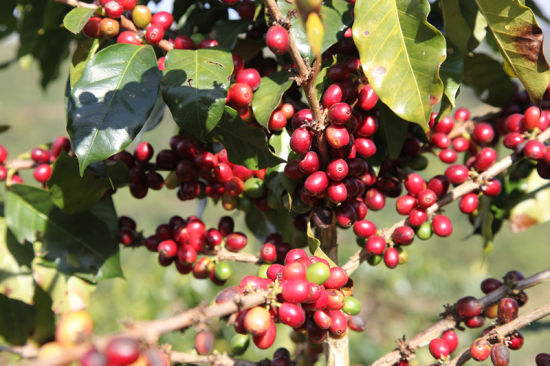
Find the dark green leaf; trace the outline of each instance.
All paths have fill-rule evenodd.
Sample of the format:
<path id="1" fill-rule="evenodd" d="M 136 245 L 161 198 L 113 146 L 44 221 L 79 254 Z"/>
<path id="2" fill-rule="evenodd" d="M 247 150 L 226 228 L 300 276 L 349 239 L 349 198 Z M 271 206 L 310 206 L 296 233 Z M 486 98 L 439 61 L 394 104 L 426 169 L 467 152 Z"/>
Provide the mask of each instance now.
<path id="1" fill-rule="evenodd" d="M 100 51 L 88 62 L 81 76 L 72 89 L 67 108 L 67 129 L 72 141 L 74 150 L 79 160 L 79 170 L 81 175 L 90 163 L 103 160 L 122 150 L 132 141 L 142 128 L 153 109 L 159 90 L 160 73 L 158 69 L 156 57 L 152 47 L 123 44 L 114 44 Z"/>
<path id="2" fill-rule="evenodd" d="M 10 129 L 10 126 L 8 125 L 0 125 L 0 133 L 3 133 Z"/>
<path id="3" fill-rule="evenodd" d="M 42 290 L 39 286 L 35 286 L 34 305 L 35 312 L 34 315 L 34 331 L 32 336 L 33 340 L 41 344 L 49 340 L 51 340 L 55 332 L 55 315 L 52 310 L 52 300 L 46 292 Z"/>
<path id="4" fill-rule="evenodd" d="M 90 60 L 95 54 L 99 48 L 100 44 L 100 39 L 91 39 L 87 38 L 80 41 L 76 49 L 73 54 L 70 70 L 70 79 L 71 87 L 73 87 L 80 78 L 86 66 Z"/>
<path id="5" fill-rule="evenodd" d="M 117 277 L 122 275 L 120 265 L 118 244 L 106 225 L 90 212 L 69 215 L 61 211 L 51 200 L 48 191 L 20 184 L 12 186 L 6 194 L 5 215 L 8 226 L 18 241 L 41 242 L 41 247 L 34 250 L 43 256 L 45 260 L 55 263 L 59 271 L 65 273 L 75 273 L 84 278 L 95 280 Z"/>
<path id="6" fill-rule="evenodd" d="M 233 69 L 232 53 L 218 49 L 201 49 L 199 50 L 171 50 L 166 57 L 166 64 L 165 75 L 162 82 L 164 99 L 170 110 L 174 119 L 186 134 L 195 138 L 202 139 L 215 128 L 223 114 L 229 82 Z"/>
<path id="7" fill-rule="evenodd" d="M 0 3 L 0 23 L 2 26 L 0 29 L 0 39 L 12 33 L 16 28 L 17 21 L 15 17 L 14 11 L 17 4 L 15 0 L 2 0 Z"/>
<path id="8" fill-rule="evenodd" d="M 232 163 L 237 164 L 244 165 L 250 169 L 262 169 L 280 164 L 283 160 L 275 155 L 270 149 L 264 131 L 260 128 L 251 126 L 242 121 L 238 113 L 230 107 L 226 107 L 222 119 L 216 128 L 212 132 L 210 137 L 220 142 L 227 150 L 229 159 Z"/>
<path id="9" fill-rule="evenodd" d="M 99 201 L 96 205 L 91 208 L 90 212 L 100 220 L 108 227 L 110 232 L 112 236 L 115 236 L 118 230 L 118 217 L 111 195 Z"/>
<path id="10" fill-rule="evenodd" d="M 485 20 L 478 10 L 474 0 L 441 0 L 440 3 L 444 20 L 445 36 L 464 57 L 471 51 L 475 49 L 483 39 L 486 33 L 485 29 L 487 24 Z"/>
<path id="11" fill-rule="evenodd" d="M 63 24 L 67 30 L 77 35 L 83 28 L 94 13 L 96 9 L 84 8 L 73 8 L 70 12 L 66 14 L 63 20 Z"/>
<path id="12" fill-rule="evenodd" d="M 414 1 L 404 0 L 373 1 L 368 0 L 357 0 L 355 7 L 355 20 L 353 26 L 353 37 L 359 52 L 364 72 L 373 88 L 382 101 L 401 118 L 419 124 L 425 129 L 429 120 L 433 105 L 442 100 L 443 84 L 439 76 L 439 69 L 446 56 L 445 40 L 441 33 L 426 21 L 430 7 L 427 0 Z"/>
<path id="13" fill-rule="evenodd" d="M 214 26 L 215 38 L 219 43 L 223 47 L 227 49 L 231 50 L 235 47 L 237 40 L 237 36 L 242 33 L 246 32 L 250 23 L 248 20 L 232 20 L 222 19 L 217 22 Z"/>
<path id="14" fill-rule="evenodd" d="M 438 119 L 439 119 L 451 112 L 456 104 L 456 98 L 459 92 L 462 79 L 464 64 L 464 60 L 461 54 L 454 50 L 453 49 L 452 44 L 448 50 L 448 57 L 442 65 L 440 71 L 441 77 L 444 83 L 444 92 L 443 97 L 438 115 Z"/>
<path id="15" fill-rule="evenodd" d="M 515 86 L 508 75 L 504 71 L 501 64 L 487 55 L 483 54 L 474 54 L 465 58 L 464 63 L 464 71 L 463 80 L 466 85 L 473 87 L 477 94 L 484 97 L 483 101 L 489 104 L 497 106 L 502 106 L 509 102 L 515 91 Z"/>
<path id="16" fill-rule="evenodd" d="M 343 22 L 342 17 L 336 10 L 327 6 L 321 6 L 321 15 L 322 21 L 325 26 L 321 52 L 324 52 L 339 40 L 343 38 L 343 34 L 346 26 Z M 291 19 L 291 25 L 290 32 L 293 37 L 300 52 L 303 56 L 308 57 L 312 60 L 315 58 L 308 41 L 306 32 L 302 23 L 298 16 Z M 294 9 L 294 5 L 284 0 L 276 0 L 283 14 L 286 14 Z"/>
<path id="17" fill-rule="evenodd" d="M 5 341 L 15 345 L 24 345 L 27 341 L 28 334 L 32 332 L 33 328 L 34 308 L 30 305 L 22 301 L 10 298 L 0 293 L 0 335 Z"/>
<path id="18" fill-rule="evenodd" d="M 390 158 L 394 159 L 399 156 L 407 135 L 408 126 L 407 122 L 398 116 L 384 104 L 379 103 L 380 117 L 380 122 L 379 126 L 380 133 L 383 137 Z"/>
<path id="19" fill-rule="evenodd" d="M 308 247 L 311 253 L 314 253 L 318 251 L 316 250 L 321 250 L 320 248 L 321 244 L 320 240 L 316 238 L 313 232 L 311 225 L 311 221 L 309 220 L 308 219 L 307 228 L 307 232 Z"/>
<path id="20" fill-rule="evenodd" d="M 515 1 L 475 0 L 481 12 L 487 20 L 488 26 L 496 41 L 502 56 L 513 72 L 521 81 L 533 102 L 539 105 L 550 81 L 550 68 L 544 55 L 543 40 L 542 32 L 531 9 Z"/>
<path id="21" fill-rule="evenodd" d="M 289 79 L 291 75 L 287 72 L 281 71 L 262 78 L 259 88 L 255 91 L 252 103 L 252 109 L 255 117 L 258 123 L 267 129 L 271 115 L 280 103 L 284 92 L 291 86 L 293 81 Z"/>

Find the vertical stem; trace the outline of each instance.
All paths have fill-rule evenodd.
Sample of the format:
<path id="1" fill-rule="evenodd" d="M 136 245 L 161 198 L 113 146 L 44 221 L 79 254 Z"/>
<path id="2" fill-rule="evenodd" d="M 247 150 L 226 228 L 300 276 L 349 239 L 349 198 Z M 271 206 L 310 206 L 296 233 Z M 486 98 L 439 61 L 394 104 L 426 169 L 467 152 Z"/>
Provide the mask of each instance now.
<path id="1" fill-rule="evenodd" d="M 329 335 L 324 345 L 324 350 L 327 366 L 349 366 L 349 347 L 348 334 L 346 333 L 342 338 L 334 338 Z M 337 229 L 334 220 L 328 228 L 316 228 L 316 234 L 321 243 L 321 248 L 326 255 L 335 263 L 338 264 L 338 256 Z"/>

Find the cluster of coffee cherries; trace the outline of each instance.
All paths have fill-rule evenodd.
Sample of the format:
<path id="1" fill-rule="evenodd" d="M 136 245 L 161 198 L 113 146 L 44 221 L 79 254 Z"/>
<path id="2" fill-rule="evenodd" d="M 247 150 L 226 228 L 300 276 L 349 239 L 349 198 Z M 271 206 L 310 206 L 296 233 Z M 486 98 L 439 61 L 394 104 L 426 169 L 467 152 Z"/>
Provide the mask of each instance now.
<path id="1" fill-rule="evenodd" d="M 171 364 L 167 356 L 159 350 L 154 348 L 144 349 L 136 339 L 125 337 L 117 337 L 110 339 L 103 351 L 98 350 L 90 343 L 94 327 L 93 321 L 90 315 L 84 310 L 77 311 L 69 312 L 62 316 L 56 328 L 55 335 L 55 341 L 48 342 L 41 346 L 38 353 L 38 359 L 49 359 L 63 356 L 68 351 L 74 348 L 89 345 L 90 348 L 78 361 L 81 366 L 124 366 L 133 364 L 147 366 L 168 366 Z"/>
<path id="2" fill-rule="evenodd" d="M 137 5 L 138 0 L 99 0 L 98 16 L 91 17 L 83 28 L 83 33 L 89 37 L 94 38 L 104 37 L 112 39 L 116 38 L 118 43 L 141 45 L 144 39 L 149 44 L 156 45 L 163 39 L 166 31 L 169 30 L 173 22 L 173 17 L 169 12 L 163 11 L 158 12 L 153 15 L 147 6 L 143 5 Z M 134 25 L 140 29 L 137 33 L 130 30 L 121 31 L 124 25 L 120 20 L 124 16 L 131 18 Z"/>
<path id="3" fill-rule="evenodd" d="M 218 260 L 215 255 L 218 250 L 223 247 L 231 252 L 240 252 L 247 244 L 248 240 L 245 234 L 234 231 L 234 220 L 228 216 L 221 217 L 216 228 L 207 229 L 202 220 L 194 216 L 184 219 L 179 216 L 173 216 L 168 223 L 159 225 L 156 229 L 155 234 L 144 238 L 136 232 L 136 223 L 130 218 L 122 215 L 119 219 L 119 229 L 117 235 L 119 242 L 126 246 L 137 246 L 144 245 L 148 250 L 158 253 L 158 261 L 163 266 L 168 266 L 173 263 L 180 274 L 191 274 L 198 279 L 210 278 L 215 285 L 223 285 L 232 275 L 232 268 L 227 262 Z M 205 257 L 199 257 L 202 253 Z"/>
<path id="4" fill-rule="evenodd" d="M 33 176 L 35 180 L 43 184 L 45 184 L 52 174 L 52 165 L 60 154 L 62 150 L 69 152 L 71 148 L 71 144 L 68 138 L 63 136 L 60 136 L 55 139 L 50 149 L 39 147 L 34 148 L 30 153 L 30 157 L 33 162 Z M 8 170 L 5 164 L 8 154 L 4 146 L 0 145 L 0 181 L 6 181 L 8 177 Z M 24 183 L 19 173 L 14 171 L 8 184 Z"/>
<path id="5" fill-rule="evenodd" d="M 271 264 L 258 276 L 247 276 L 242 279 L 238 287 L 231 287 L 221 292 L 216 299 L 217 304 L 233 298 L 234 294 L 253 292 L 257 290 L 275 290 L 278 295 L 266 304 L 241 311 L 237 314 L 234 325 L 236 332 L 243 335 L 250 334 L 255 345 L 264 350 L 272 345 L 276 336 L 275 322 L 280 322 L 293 328 L 296 333 L 306 335 L 309 341 L 316 344 L 322 343 L 329 333 L 332 337 L 342 337 L 348 328 L 359 331 L 364 329 L 364 320 L 357 315 L 361 309 L 360 301 L 351 295 L 353 288 L 346 272 L 340 267 L 330 265 L 328 261 L 316 256 L 310 256 L 302 249 L 292 249 L 287 253 L 283 264 Z"/>
<path id="6" fill-rule="evenodd" d="M 454 330 L 447 330 L 442 333 L 440 337 L 432 339 L 429 344 L 429 351 L 433 357 L 439 360 L 445 360 L 449 358 L 450 354 L 456 350 L 458 343 L 458 337 Z"/>

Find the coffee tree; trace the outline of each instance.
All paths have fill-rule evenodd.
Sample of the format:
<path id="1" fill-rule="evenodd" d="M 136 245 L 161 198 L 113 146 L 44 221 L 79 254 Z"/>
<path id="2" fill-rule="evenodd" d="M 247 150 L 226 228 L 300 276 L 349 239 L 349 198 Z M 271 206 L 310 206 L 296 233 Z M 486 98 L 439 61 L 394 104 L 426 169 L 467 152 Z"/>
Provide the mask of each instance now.
<path id="1" fill-rule="evenodd" d="M 406 262 L 412 241 L 452 235 L 453 223 L 442 208 L 455 202 L 489 250 L 496 234 L 507 219 L 520 231 L 545 220 L 523 206 L 550 180 L 550 150 L 544 142 L 550 137 L 550 71 L 543 52 L 543 37 L 534 14 L 544 17 L 534 2 L 525 0 L 326 0 L 227 0 L 217 1 L 173 0 L 173 12 L 156 12 L 135 0 L 99 0 L 92 3 L 73 0 L 2 0 L 0 37 L 19 33 L 19 58 L 31 57 L 39 61 L 42 87 L 57 77 L 64 60 L 71 53 L 65 97 L 68 136 L 25 151 L 11 152 L 0 146 L 0 179 L 7 186 L 1 202 L 0 319 L 3 352 L 15 354 L 10 360 L 31 365 L 167 365 L 172 363 L 226 365 L 310 365 L 320 361 L 330 365 L 349 365 L 348 331 L 368 332 L 354 288 L 353 273 L 361 264 L 399 269 Z M 550 303 L 530 312 L 519 311 L 529 298 L 525 290 L 550 278 L 550 270 L 526 276 L 512 269 L 500 279 L 488 278 L 481 283 L 483 298 L 465 294 L 445 307 L 440 320 L 415 336 L 400 339 L 395 350 L 381 356 L 373 365 L 408 365 L 418 348 L 427 346 L 436 364 L 462 365 L 469 360 L 491 360 L 494 366 L 509 365 L 512 351 L 523 347 L 522 327 L 550 314 Z M 117 334 L 96 334 L 86 307 L 97 282 L 122 276 L 119 251 L 138 246 L 158 257 L 159 265 L 222 286 L 232 275 L 233 262 L 258 264 L 258 271 L 242 277 L 239 285 L 223 288 L 214 300 L 164 319 L 134 321 Z M 179 201 L 196 200 L 244 212 L 245 222 L 235 222 L 229 214 L 210 224 L 195 216 L 175 216 L 157 226 L 155 233 L 144 233 L 132 217 L 117 215 L 111 196 L 128 189 L 137 200 L 152 190 L 170 189 Z M 293 349 L 278 348 L 269 360 L 244 361 L 238 357 L 249 347 L 270 348 L 277 337 L 276 322 L 292 328 Z M 151 146 L 142 136 L 161 122 L 167 106 L 179 132 L 162 146 Z M 469 109 L 454 105 L 463 84 L 472 88 L 484 102 L 497 107 L 489 114 L 471 117 Z M 230 352 L 216 352 L 209 322 L 218 317 L 235 329 Z M 196 331 L 194 351 L 172 349 L 158 340 L 165 334 L 178 331 Z M 352 229 L 359 247 L 354 255 L 339 262 L 338 247 L 356 244 L 338 242 L 338 231 Z M 370 217 L 369 211 L 394 210 L 403 218 L 388 228 Z M 483 328 L 473 344 L 459 345 L 456 330 Z M 259 252 L 248 251 L 244 225 L 263 243 Z M 542 351 L 531 358 L 538 365 L 550 365 L 550 355 Z M 32 168 L 35 182 L 24 183 L 19 172 Z M 434 155 L 444 168 L 432 175 L 432 167 Z"/>

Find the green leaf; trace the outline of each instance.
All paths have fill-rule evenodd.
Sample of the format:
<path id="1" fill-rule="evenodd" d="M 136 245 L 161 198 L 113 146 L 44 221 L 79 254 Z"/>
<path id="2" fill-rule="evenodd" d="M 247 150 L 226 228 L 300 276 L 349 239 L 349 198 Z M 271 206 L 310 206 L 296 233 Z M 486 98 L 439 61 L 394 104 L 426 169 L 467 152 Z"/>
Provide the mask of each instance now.
<path id="1" fill-rule="evenodd" d="M 512 231 L 516 233 L 524 231 L 536 225 L 550 221 L 550 185 L 548 181 L 540 177 L 535 169 L 523 183 L 521 193 L 518 199 L 519 202 L 511 209 L 509 218 Z"/>
<path id="2" fill-rule="evenodd" d="M 355 20 L 353 26 L 353 37 L 359 52 L 363 70 L 374 90 L 381 100 L 401 118 L 419 124 L 426 130 L 433 105 L 440 101 L 443 90 L 443 84 L 439 76 L 439 69 L 446 56 L 445 40 L 440 32 L 426 21 L 430 8 L 427 0 L 412 1 L 404 0 L 373 1 L 368 0 L 357 0 L 355 7 Z"/>
<path id="3" fill-rule="evenodd" d="M 22 301 L 10 298 L 0 293 L 0 336 L 8 343 L 16 345 L 24 345 L 27 341 L 28 334 L 32 332 L 33 326 L 34 308 L 30 305 Z"/>
<path id="4" fill-rule="evenodd" d="M 340 14 L 334 9 L 327 6 L 321 6 L 321 15 L 322 21 L 325 26 L 321 52 L 325 51 L 338 41 L 343 38 L 343 34 L 346 27 Z M 290 33 L 293 37 L 300 52 L 304 57 L 309 57 L 312 61 L 315 57 L 315 56 L 311 49 L 304 26 L 299 17 L 293 17 L 290 21 L 291 26 Z M 285 0 L 277 0 L 277 3 L 283 14 L 286 14 L 295 9 L 293 4 L 288 2 Z"/>
<path id="5" fill-rule="evenodd" d="M 475 0 L 481 12 L 487 20 L 488 26 L 496 41 L 502 56 L 514 73 L 520 79 L 531 99 L 535 103 L 540 104 L 550 82 L 550 69 L 544 55 L 543 40 L 542 32 L 531 9 L 523 5 L 517 0 L 502 1 L 486 0 Z"/>
<path id="6" fill-rule="evenodd" d="M 524 5 L 528 6 L 538 18 L 542 19 L 545 23 L 550 23 L 550 19 L 544 14 L 536 3 L 532 0 L 526 0 L 524 1 L 520 0 L 520 2 Z"/>
<path id="7" fill-rule="evenodd" d="M 456 50 L 452 50 L 452 44 L 448 50 L 448 57 L 442 65 L 441 68 L 441 77 L 444 83 L 444 92 L 443 97 L 438 115 L 438 120 L 452 111 L 456 104 L 456 98 L 459 92 L 464 68 L 464 58 Z"/>
<path id="8" fill-rule="evenodd" d="M 306 231 L 308 243 L 308 247 L 311 253 L 315 253 L 318 249 L 319 251 L 321 245 L 320 240 L 316 238 L 313 232 L 311 225 L 311 221 L 309 220 L 308 220 L 307 227 L 307 231 Z"/>
<path id="9" fill-rule="evenodd" d="M 4 0 L 0 2 L 0 23 L 3 27 L 0 28 L 0 39 L 4 38 L 10 34 L 16 29 L 17 21 L 14 10 L 17 5 L 16 0 Z"/>
<path id="10" fill-rule="evenodd" d="M 164 99 L 170 110 L 174 119 L 186 134 L 197 139 L 202 139 L 215 128 L 223 114 L 230 77 L 233 71 L 232 53 L 218 49 L 202 49 L 198 50 L 170 50 L 166 57 L 166 64 L 165 75 L 162 81 Z"/>
<path id="11" fill-rule="evenodd" d="M 515 91 L 515 86 L 508 75 L 504 71 L 501 64 L 487 55 L 483 54 L 474 54 L 465 58 L 464 63 L 464 69 L 463 82 L 467 85 L 473 87 L 476 92 L 479 96 L 484 96 L 483 101 L 494 106 L 502 106 L 508 103 Z"/>
<path id="12" fill-rule="evenodd" d="M 90 169 L 86 169 L 82 178 L 79 173 L 77 159 L 66 154 L 62 153 L 56 160 L 53 166 L 51 178 L 47 182 L 52 202 L 67 213 L 71 213 L 87 211 L 99 201 L 108 190 L 116 186 L 108 176 L 101 176 L 96 174 Z M 116 175 L 115 169 L 122 172 L 122 174 L 128 174 L 128 169 L 123 163 L 119 162 L 117 164 L 109 163 L 112 177 Z M 125 181 L 129 182 L 129 175 Z"/>
<path id="13" fill-rule="evenodd" d="M 70 12 L 66 14 L 63 20 L 63 26 L 71 32 L 78 35 L 83 28 L 94 13 L 96 9 L 84 8 L 73 8 Z"/>
<path id="14" fill-rule="evenodd" d="M 79 171 L 82 176 L 88 164 L 103 160 L 122 150 L 129 145 L 142 128 L 153 109 L 159 90 L 160 75 L 154 50 L 151 46 L 141 46 L 125 44 L 114 44 L 98 52 L 87 64 L 80 78 L 71 90 L 67 108 L 67 129 L 72 141 L 74 151 L 79 161 Z"/>
<path id="15" fill-rule="evenodd" d="M 52 299 L 51 309 L 57 314 L 59 314 L 80 309 L 85 308 L 89 305 L 90 297 L 92 293 L 96 289 L 96 285 L 78 277 L 57 271 L 53 263 L 49 263 L 39 258 L 35 258 L 32 265 L 34 277 L 38 286 L 46 292 Z"/>
<path id="16" fill-rule="evenodd" d="M 464 57 L 471 51 L 476 48 L 485 36 L 486 21 L 480 14 L 474 0 L 440 0 L 441 9 L 444 21 L 445 36 Z"/>
<path id="17" fill-rule="evenodd" d="M 4 218 L 0 216 L 0 292 L 10 298 L 19 300 L 31 305 L 34 293 L 34 282 L 30 266 L 34 255 L 32 248 L 28 243 L 19 244 L 8 229 Z"/>
<path id="18" fill-rule="evenodd" d="M 235 20 L 222 19 L 217 22 L 214 26 L 215 38 L 219 43 L 223 47 L 227 49 L 231 50 L 235 47 L 237 40 L 238 35 L 247 31 L 251 21 L 241 19 Z"/>
<path id="19" fill-rule="evenodd" d="M 280 103 L 284 92 L 291 86 L 293 82 L 290 78 L 291 74 L 285 71 L 281 71 L 262 78 L 259 88 L 255 91 L 252 103 L 252 109 L 255 117 L 258 123 L 267 129 L 271 115 Z"/>
<path id="20" fill-rule="evenodd" d="M 76 50 L 74 51 L 70 67 L 70 84 L 72 88 L 80 78 L 86 66 L 90 60 L 95 54 L 99 48 L 100 44 L 100 39 L 88 39 L 88 38 L 80 41 L 77 46 Z"/>
<path id="21" fill-rule="evenodd" d="M 261 128 L 248 125 L 242 120 L 237 112 L 230 107 L 226 107 L 225 112 L 220 122 L 210 135 L 211 138 L 216 140 L 223 144 L 227 151 L 229 160 L 233 163 L 243 165 L 254 170 L 261 169 L 277 165 L 285 160 L 278 157 L 270 150 L 265 133 Z"/>
<path id="22" fill-rule="evenodd" d="M 379 105 L 380 117 L 379 129 L 385 143 L 390 159 L 394 159 L 399 156 L 407 135 L 408 126 L 407 122 L 398 116 L 384 104 L 380 103 Z"/>
<path id="23" fill-rule="evenodd" d="M 287 160 L 290 153 L 291 153 L 290 144 L 290 136 L 285 128 L 277 134 L 273 134 L 269 139 L 269 144 L 273 150 L 276 155 L 283 160 Z M 280 171 L 284 171 L 284 166 L 280 165 Z"/>
<path id="24" fill-rule="evenodd" d="M 70 215 L 63 212 L 51 201 L 47 191 L 37 188 L 21 184 L 12 186 L 6 194 L 5 209 L 5 215 L 8 226 L 18 241 L 41 242 L 41 247 L 35 247 L 35 251 L 46 260 L 55 264 L 59 272 L 74 274 L 93 281 L 122 276 L 118 244 L 107 226 L 94 215 L 88 212 Z"/>

